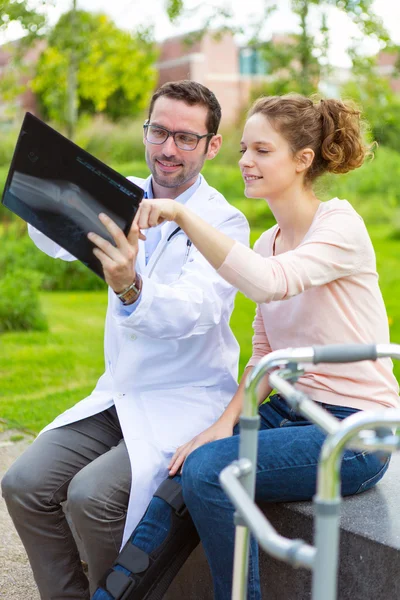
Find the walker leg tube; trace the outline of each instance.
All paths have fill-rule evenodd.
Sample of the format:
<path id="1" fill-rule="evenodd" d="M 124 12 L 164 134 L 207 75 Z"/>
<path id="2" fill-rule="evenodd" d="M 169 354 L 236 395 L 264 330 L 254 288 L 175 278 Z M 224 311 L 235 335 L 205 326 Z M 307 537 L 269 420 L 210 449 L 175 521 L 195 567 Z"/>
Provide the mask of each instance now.
<path id="1" fill-rule="evenodd" d="M 246 599 L 247 595 L 248 560 L 249 552 L 249 528 L 239 525 L 236 527 L 235 540 L 233 575 L 232 600 L 241 600 Z"/>
<path id="2" fill-rule="evenodd" d="M 316 554 L 313 572 L 312 600 L 336 600 L 337 594 L 338 559 L 339 549 L 340 523 L 340 512 L 341 498 L 321 501 L 317 497 L 314 501 L 316 513 L 316 519 L 315 540 Z"/>
<path id="3" fill-rule="evenodd" d="M 240 431 L 239 454 L 239 459 L 246 458 L 251 462 L 252 467 L 249 472 L 241 476 L 241 483 L 251 499 L 254 500 L 255 492 L 255 479 L 257 460 L 258 438 L 258 432 L 260 419 L 259 415 L 251 417 L 240 416 Z M 235 519 L 236 529 L 235 542 L 232 598 L 235 600 L 246 600 L 247 596 L 247 587 L 249 552 L 249 545 L 250 537 L 248 529 L 238 513 L 235 513 Z"/>

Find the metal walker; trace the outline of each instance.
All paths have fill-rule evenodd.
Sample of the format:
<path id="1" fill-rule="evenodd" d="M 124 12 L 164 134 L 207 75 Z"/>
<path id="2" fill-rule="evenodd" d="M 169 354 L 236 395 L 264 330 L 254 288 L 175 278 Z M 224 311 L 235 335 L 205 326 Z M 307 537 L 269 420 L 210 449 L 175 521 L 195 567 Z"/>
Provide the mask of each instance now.
<path id="1" fill-rule="evenodd" d="M 344 448 L 391 453 L 400 447 L 400 432 L 393 433 L 400 425 L 400 408 L 360 412 L 340 421 L 292 385 L 304 372 L 303 363 L 345 363 L 389 357 L 400 359 L 400 345 L 390 344 L 373 345 L 333 345 L 281 350 L 270 353 L 260 361 L 247 379 L 243 412 L 240 421 L 240 435 L 239 458 L 221 472 L 220 483 L 236 509 L 235 518 L 236 528 L 232 600 L 246 600 L 250 531 L 267 553 L 296 567 L 300 566 L 312 569 L 312 600 L 337 600 L 337 582 L 341 496 L 340 491 L 340 468 Z M 261 380 L 267 373 L 272 388 L 282 395 L 290 406 L 326 432 L 327 436 L 322 447 L 318 465 L 317 492 L 313 500 L 315 511 L 315 534 L 313 547 L 301 540 L 292 540 L 279 535 L 254 502 L 255 484 L 255 466 L 257 454 L 259 418 L 258 413 L 257 388 Z"/>

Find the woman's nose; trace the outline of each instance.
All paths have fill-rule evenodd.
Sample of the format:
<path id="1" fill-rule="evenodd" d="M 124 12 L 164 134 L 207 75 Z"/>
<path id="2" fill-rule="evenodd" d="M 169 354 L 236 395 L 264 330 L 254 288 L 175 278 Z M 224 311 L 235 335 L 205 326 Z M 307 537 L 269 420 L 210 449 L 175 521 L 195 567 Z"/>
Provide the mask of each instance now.
<path id="1" fill-rule="evenodd" d="M 246 151 L 243 152 L 238 164 L 243 167 L 244 166 L 249 166 L 253 164 L 253 162 L 248 152 Z"/>

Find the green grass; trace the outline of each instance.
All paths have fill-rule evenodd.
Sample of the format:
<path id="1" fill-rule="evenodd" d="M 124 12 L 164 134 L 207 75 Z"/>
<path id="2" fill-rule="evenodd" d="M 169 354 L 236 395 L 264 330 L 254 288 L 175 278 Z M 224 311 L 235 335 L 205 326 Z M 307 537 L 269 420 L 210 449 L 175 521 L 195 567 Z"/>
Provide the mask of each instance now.
<path id="1" fill-rule="evenodd" d="M 38 431 L 58 414 L 88 394 L 93 388 L 103 369 L 103 333 L 107 296 L 105 291 L 91 292 L 41 293 L 42 304 L 49 321 L 49 332 L 9 333 L 0 336 L 0 415 L 10 426 Z M 398 264 L 400 241 L 389 237 L 389 227 L 381 225 L 370 228 L 377 256 L 381 287 L 388 312 L 392 341 L 400 343 L 400 271 Z M 241 347 L 240 371 L 242 371 L 251 353 L 252 324 L 255 304 L 238 293 L 231 323 Z M 396 375 L 400 379 L 400 370 L 396 363 L 395 368 Z M 260 232 L 253 230 L 252 239 L 256 239 Z"/>
<path id="2" fill-rule="evenodd" d="M 104 320 L 107 298 L 107 292 L 47 292 L 40 294 L 43 308 L 49 320 L 49 332 L 9 333 L 0 336 L 0 416 L 12 427 L 31 430 L 37 432 L 58 414 L 89 394 L 103 370 L 103 342 Z M 242 370 L 251 354 L 251 326 L 255 304 L 238 294 L 235 312 L 232 322 L 237 335 L 242 341 Z"/>
<path id="3" fill-rule="evenodd" d="M 55 292 L 41 294 L 42 305 L 49 321 L 49 332 L 8 333 L 0 336 L 0 416 L 9 422 L 10 426 L 17 426 L 37 431 L 55 416 L 89 393 L 103 369 L 102 343 L 106 301 L 107 297 L 106 292 L 96 292 L 62 293 Z"/>

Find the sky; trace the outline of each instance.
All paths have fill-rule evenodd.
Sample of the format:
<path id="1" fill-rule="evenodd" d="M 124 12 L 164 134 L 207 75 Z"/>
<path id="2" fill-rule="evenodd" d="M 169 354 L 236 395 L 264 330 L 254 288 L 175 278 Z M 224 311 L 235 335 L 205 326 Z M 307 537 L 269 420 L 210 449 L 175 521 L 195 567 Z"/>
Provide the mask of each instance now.
<path id="1" fill-rule="evenodd" d="M 94 12 L 104 12 L 110 15 L 117 25 L 122 28 L 135 29 L 139 26 L 153 24 L 155 37 L 159 41 L 171 36 L 189 32 L 197 27 L 192 22 L 201 22 L 201 14 L 205 15 L 212 6 L 229 6 L 234 15 L 233 23 L 244 26 L 245 31 L 249 31 L 251 22 L 259 21 L 265 0 L 218 0 L 200 2 L 196 0 L 185 0 L 185 6 L 191 8 L 202 7 L 192 18 L 182 19 L 175 25 L 171 24 L 165 14 L 165 0 L 116 0 L 77 0 L 77 7 Z M 334 65 L 347 67 L 351 64 L 345 52 L 347 44 L 358 32 L 356 27 L 345 14 L 335 8 L 330 8 L 327 13 L 330 32 L 330 47 L 329 62 Z M 267 21 L 263 33 L 266 40 L 274 33 L 286 33 L 296 31 L 297 17 L 290 11 L 290 0 L 270 0 L 279 7 Z M 393 40 L 400 45 L 400 0 L 375 0 L 373 7 L 376 14 L 381 17 Z M 55 23 L 61 14 L 70 8 L 73 0 L 54 0 L 55 7 L 49 10 L 50 21 Z M 361 45 L 366 54 L 372 54 L 378 51 L 379 46 L 371 41 Z M 317 8 L 311 11 L 311 24 L 317 30 L 320 19 Z M 8 34 L 8 38 L 14 39 L 18 34 L 18 28 L 12 28 Z M 244 39 L 239 36 L 238 44 Z"/>

